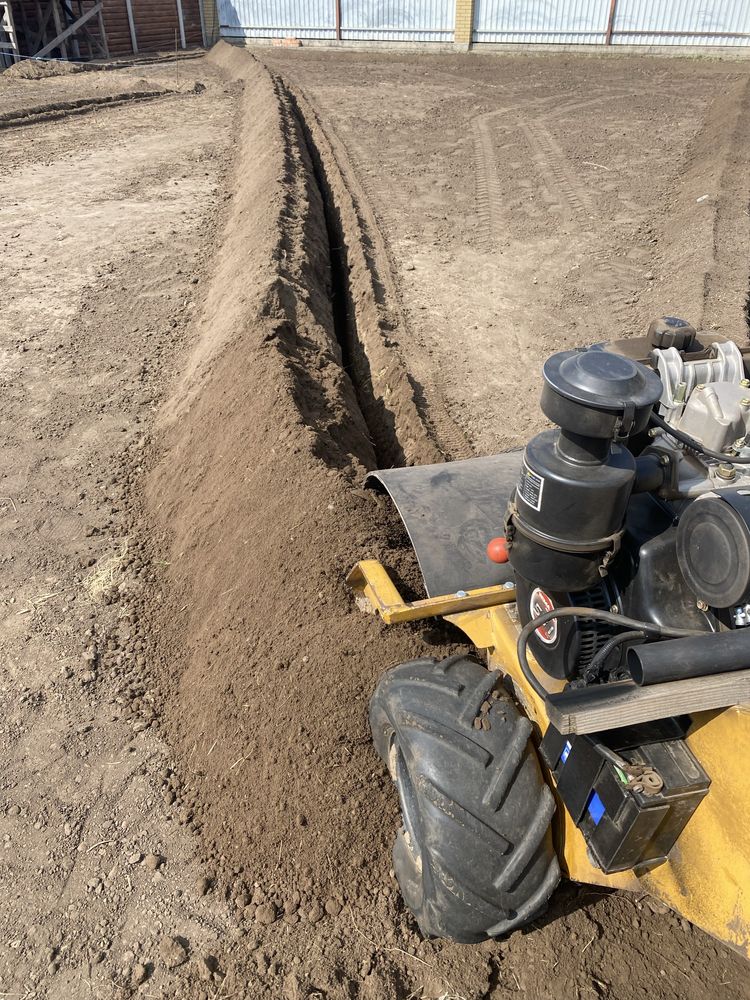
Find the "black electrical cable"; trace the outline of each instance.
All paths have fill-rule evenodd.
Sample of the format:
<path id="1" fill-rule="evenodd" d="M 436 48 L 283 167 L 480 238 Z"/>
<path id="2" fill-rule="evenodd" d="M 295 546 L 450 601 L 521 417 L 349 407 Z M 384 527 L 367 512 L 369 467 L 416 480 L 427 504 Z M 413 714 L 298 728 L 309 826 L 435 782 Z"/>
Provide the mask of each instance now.
<path id="1" fill-rule="evenodd" d="M 584 670 L 584 678 L 588 680 L 596 679 L 599 669 L 614 649 L 626 642 L 644 639 L 647 634 L 642 630 L 630 630 L 618 634 L 610 638 L 596 654 Z M 601 741 L 589 736 L 593 746 L 598 753 L 625 773 L 628 774 L 629 762 L 607 747 Z"/>
<path id="2" fill-rule="evenodd" d="M 530 637 L 534 631 L 554 619 L 566 617 L 578 617 L 600 621 L 612 625 L 639 631 L 657 638 L 683 638 L 707 634 L 701 630 L 680 629 L 637 620 L 615 613 L 587 607 L 560 607 L 544 613 L 531 621 L 521 629 L 517 643 L 517 655 L 523 675 L 534 691 L 545 702 L 550 693 L 532 671 L 528 661 L 526 648 Z"/>
<path id="3" fill-rule="evenodd" d="M 713 459 L 732 464 L 750 464 L 750 456 L 742 457 L 714 451 L 707 448 L 698 441 L 678 429 L 673 427 L 657 414 L 651 413 L 651 422 L 691 450 Z"/>
<path id="4" fill-rule="evenodd" d="M 599 673 L 599 669 L 613 650 L 618 646 L 628 641 L 636 640 L 645 638 L 645 633 L 641 630 L 632 630 L 621 633 L 610 638 L 595 655 L 590 662 L 584 669 L 584 677 L 588 680 L 595 680 Z"/>

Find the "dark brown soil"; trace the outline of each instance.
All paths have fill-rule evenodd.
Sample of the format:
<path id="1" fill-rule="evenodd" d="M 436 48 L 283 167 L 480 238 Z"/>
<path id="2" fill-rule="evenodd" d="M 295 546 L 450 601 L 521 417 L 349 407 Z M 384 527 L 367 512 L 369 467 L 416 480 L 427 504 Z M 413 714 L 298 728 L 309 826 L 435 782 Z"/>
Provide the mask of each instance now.
<path id="1" fill-rule="evenodd" d="M 346 910 L 341 920 L 394 944 L 399 908 L 389 876 L 388 842 L 395 818 L 386 780 L 370 745 L 366 719 L 367 699 L 383 666 L 424 652 L 424 628 L 391 630 L 357 610 L 342 581 L 358 556 L 378 556 L 398 572 L 404 559 L 393 543 L 400 535 L 384 502 L 358 488 L 379 447 L 363 417 L 335 335 L 324 208 L 297 110 L 282 84 L 243 54 L 230 52 L 247 78 L 234 207 L 214 269 L 197 341 L 185 377 L 168 411 L 160 446 L 164 453 L 148 483 L 149 509 L 172 537 L 165 577 L 166 601 L 152 628 L 161 638 L 165 721 L 178 759 L 189 762 L 189 782 L 196 803 L 192 810 L 222 870 L 238 895 L 260 886 L 280 912 L 289 906 L 307 938 L 324 903 Z M 435 448 L 419 423 L 397 357 L 390 365 L 394 425 L 407 427 L 410 458 L 436 458 Z M 359 329 L 371 322 L 370 336 L 380 336 L 378 307 L 363 257 L 352 254 L 350 276 L 358 297 Z M 328 995 L 334 989 L 324 949 L 309 970 Z M 331 176 L 336 199 L 346 194 L 339 176 Z M 339 975 L 357 974 L 342 954 Z M 230 289 L 249 289 L 227 308 Z M 357 231 L 348 231 L 348 246 L 356 250 Z M 437 642 L 436 655 L 453 649 Z"/>
<path id="2" fill-rule="evenodd" d="M 469 950 L 448 944 L 419 943 L 400 909 L 387 873 L 395 800 L 368 742 L 366 703 L 379 673 L 389 664 L 425 652 L 424 628 L 388 629 L 357 611 L 342 581 L 355 559 L 375 555 L 398 570 L 404 564 L 389 512 L 375 497 L 353 488 L 375 461 L 435 461 L 437 443 L 417 418 L 416 401 L 397 344 L 405 330 L 395 287 L 376 279 L 389 270 L 383 240 L 343 157 L 302 93 L 237 51 L 216 52 L 227 70 L 245 77 L 245 130 L 240 137 L 233 213 L 217 259 L 198 341 L 161 437 L 162 456 L 148 485 L 149 507 L 172 538 L 165 578 L 167 602 L 151 629 L 162 641 L 164 715 L 178 759 L 188 762 L 195 815 L 223 877 L 271 896 L 273 907 L 293 910 L 293 925 L 306 951 L 320 903 L 327 898 L 365 941 L 382 942 L 370 979 L 388 994 L 407 996 L 416 989 L 482 996 L 490 987 L 499 954 L 496 944 Z M 346 943 L 328 971 L 332 955 L 315 935 L 305 972 L 326 995 L 357 995 L 355 954 Z M 563 930 L 559 919 L 524 939 L 523 954 L 542 972 L 542 956 Z M 438 980 L 430 986 L 408 960 L 394 963 L 390 948 L 417 947 L 417 959 L 435 970 Z M 342 289 L 329 269 L 330 241 L 344 254 L 348 289 Z M 330 304 L 347 293 L 351 315 L 342 324 Z M 388 370 L 388 388 L 379 395 L 377 373 Z M 571 906 L 570 891 L 562 893 L 561 906 Z M 440 656 L 450 648 L 436 644 L 432 651 Z M 398 457 L 394 443 L 409 442 Z M 607 901 L 614 915 L 623 903 Z M 259 919 L 252 902 L 247 919 Z M 351 361 L 352 343 L 362 349 Z"/>

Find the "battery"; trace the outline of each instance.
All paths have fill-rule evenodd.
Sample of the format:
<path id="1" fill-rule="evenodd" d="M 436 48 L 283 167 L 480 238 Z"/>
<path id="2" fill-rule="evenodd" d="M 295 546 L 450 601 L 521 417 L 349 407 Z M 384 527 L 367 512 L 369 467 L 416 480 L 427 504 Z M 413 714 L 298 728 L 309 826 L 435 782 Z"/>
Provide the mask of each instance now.
<path id="1" fill-rule="evenodd" d="M 587 736 L 562 735 L 550 724 L 539 750 L 554 777 L 558 795 L 583 835 L 594 863 L 605 873 L 656 866 L 666 860 L 689 820 L 709 790 L 710 779 L 683 739 L 676 737 L 672 721 L 666 719 L 663 726 L 648 725 Z M 661 791 L 649 794 L 632 787 L 626 774 L 597 750 L 597 742 L 603 743 L 629 763 L 652 767 L 664 783 Z"/>

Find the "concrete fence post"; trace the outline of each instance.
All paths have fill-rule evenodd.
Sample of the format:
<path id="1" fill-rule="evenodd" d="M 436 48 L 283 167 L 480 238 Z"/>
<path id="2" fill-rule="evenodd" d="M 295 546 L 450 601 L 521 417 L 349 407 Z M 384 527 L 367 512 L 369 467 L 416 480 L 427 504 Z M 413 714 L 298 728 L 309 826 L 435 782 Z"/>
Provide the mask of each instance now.
<path id="1" fill-rule="evenodd" d="M 455 0 L 455 20 L 454 43 L 456 48 L 461 50 L 466 51 L 470 48 L 472 39 L 475 0 Z"/>

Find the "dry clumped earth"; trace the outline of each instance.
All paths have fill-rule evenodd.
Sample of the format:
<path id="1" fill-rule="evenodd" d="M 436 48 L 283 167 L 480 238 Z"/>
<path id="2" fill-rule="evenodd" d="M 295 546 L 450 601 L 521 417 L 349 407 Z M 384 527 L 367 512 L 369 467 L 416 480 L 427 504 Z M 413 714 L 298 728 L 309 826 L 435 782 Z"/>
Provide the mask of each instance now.
<path id="1" fill-rule="evenodd" d="M 0 487 L 1 681 L 7 710 L 0 726 L 0 874 L 7 893 L 0 917 L 0 994 L 32 998 L 102 997 L 455 998 L 748 996 L 746 963 L 652 900 L 566 885 L 531 930 L 476 947 L 424 940 L 400 902 L 390 870 L 389 848 L 398 819 L 396 797 L 370 745 L 365 707 L 378 675 L 390 664 L 430 651 L 438 657 L 462 647 L 460 636 L 433 624 L 388 629 L 356 608 L 342 580 L 356 558 L 381 557 L 410 592 L 419 587 L 404 538 L 386 502 L 360 489 L 364 472 L 380 463 L 432 461 L 482 450 L 481 411 L 501 418 L 503 400 L 472 377 L 482 336 L 454 338 L 424 307 L 428 288 L 438 305 L 466 286 L 471 267 L 492 268 L 502 227 L 498 214 L 474 223 L 491 241 L 455 266 L 448 217 L 429 240 L 423 231 L 449 212 L 428 175 L 400 184 L 389 157 L 420 165 L 425 147 L 438 170 L 484 176 L 494 160 L 481 123 L 523 85 L 543 108 L 565 81 L 576 91 L 588 60 L 311 55 L 259 58 L 221 44 L 209 56 L 49 79 L 0 79 L 0 96 L 14 112 L 3 128 L 8 197 L 0 218 L 6 285 L 5 332 L 0 353 L 3 465 Z M 479 138 L 446 154 L 443 120 L 404 132 L 402 90 L 418 101 L 436 88 L 464 108 Z M 549 305 L 528 308 L 528 329 L 511 331 L 524 363 L 510 373 L 528 392 L 531 423 L 537 358 L 554 337 L 536 344 Z M 553 251 L 583 216 L 555 157 L 546 176 L 552 216 L 564 220 Z M 745 159 L 730 142 L 741 118 L 729 108 L 727 168 L 716 182 L 716 218 L 729 217 L 728 175 L 741 188 Z M 740 314 L 735 257 L 710 262 L 714 286 L 725 277 L 727 324 Z M 367 80 L 383 109 L 355 134 L 345 126 Z M 706 69 L 685 96 L 704 111 L 723 84 Z M 496 305 L 478 297 L 470 306 L 477 329 L 494 330 Z M 600 285 L 562 281 L 560 295 L 583 296 L 599 301 Z M 412 145 L 409 159 L 386 142 L 380 179 L 373 151 L 384 138 Z M 132 74 L 145 79 L 153 100 L 135 100 Z M 685 261 L 685 296 L 704 272 Z M 410 213 L 397 211 L 410 183 L 418 196 Z M 421 254 L 417 264 L 402 255 L 405 233 Z M 504 303 L 524 280 L 510 267 Z M 733 93 L 745 100 L 740 71 L 731 69 Z M 631 58 L 654 90 L 653 67 Z M 587 222 L 591 254 L 602 253 Z M 595 274 L 610 282 L 606 257 Z M 339 82 L 320 83 L 321 66 Z"/>

